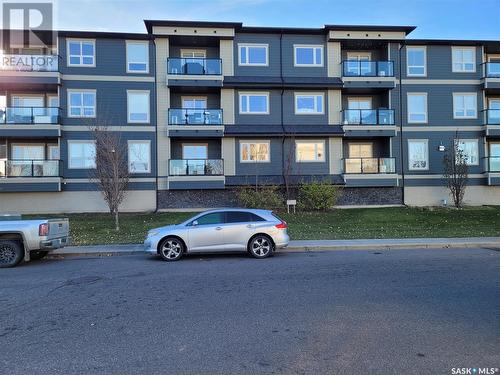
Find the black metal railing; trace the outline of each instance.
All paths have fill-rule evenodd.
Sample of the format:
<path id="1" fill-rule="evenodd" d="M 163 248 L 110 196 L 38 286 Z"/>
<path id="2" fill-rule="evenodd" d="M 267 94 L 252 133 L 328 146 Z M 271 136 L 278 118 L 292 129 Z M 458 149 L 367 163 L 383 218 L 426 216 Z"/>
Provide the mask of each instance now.
<path id="1" fill-rule="evenodd" d="M 500 125 L 500 109 L 488 109 L 482 111 L 485 112 L 485 121 L 486 125 Z"/>
<path id="2" fill-rule="evenodd" d="M 167 58 L 167 70 L 168 74 L 189 75 L 222 75 L 222 60 L 217 58 Z"/>
<path id="3" fill-rule="evenodd" d="M 222 109 L 198 109 L 176 108 L 172 108 L 168 110 L 168 120 L 170 125 L 223 125 Z"/>
<path id="4" fill-rule="evenodd" d="M 485 73 L 486 77 L 491 78 L 500 78 L 500 62 L 488 62 L 486 63 L 485 64 Z"/>
<path id="5" fill-rule="evenodd" d="M 0 160 L 0 178 L 25 177 L 60 177 L 60 160 L 14 160 Z"/>
<path id="6" fill-rule="evenodd" d="M 385 157 L 383 158 L 347 158 L 343 159 L 344 163 L 344 174 L 374 174 L 395 173 L 395 157 Z"/>
<path id="7" fill-rule="evenodd" d="M 58 55 L 28 54 L 14 54 L 4 53 L 0 58 L 0 70 L 9 71 L 20 71 L 43 72 L 58 72 L 58 61 L 59 57 Z"/>
<path id="8" fill-rule="evenodd" d="M 491 172 L 500 173 L 500 156 L 488 156 L 490 157 L 486 157 L 487 161 L 487 166 L 488 172 Z"/>
<path id="9" fill-rule="evenodd" d="M 198 175 L 203 176 L 217 176 L 224 175 L 223 160 L 221 159 L 170 159 L 169 162 L 169 175 L 174 176 L 194 176 Z"/>
<path id="10" fill-rule="evenodd" d="M 59 124 L 59 107 L 4 107 L 0 109 L 0 124 Z"/>
<path id="11" fill-rule="evenodd" d="M 393 61 L 375 61 L 353 60 L 346 60 L 342 62 L 342 73 L 344 77 L 394 77 L 394 65 Z"/>
<path id="12" fill-rule="evenodd" d="M 394 114 L 394 110 L 390 109 L 347 109 L 342 111 L 342 120 L 344 125 L 395 125 Z"/>

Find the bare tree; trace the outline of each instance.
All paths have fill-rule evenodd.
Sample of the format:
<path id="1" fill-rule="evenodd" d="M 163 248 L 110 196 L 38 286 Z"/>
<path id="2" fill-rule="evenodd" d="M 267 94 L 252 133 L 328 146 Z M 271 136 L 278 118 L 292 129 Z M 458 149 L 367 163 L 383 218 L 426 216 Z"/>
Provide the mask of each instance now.
<path id="1" fill-rule="evenodd" d="M 467 162 L 468 158 L 467 154 L 460 147 L 458 132 L 455 138 L 452 142 L 452 147 L 449 147 L 445 154 L 443 159 L 444 169 L 443 177 L 444 177 L 453 200 L 455 207 L 460 208 L 463 204 L 463 200 L 468 180 L 468 166 Z"/>
<path id="2" fill-rule="evenodd" d="M 289 142 L 288 149 L 284 158 L 283 173 L 283 177 L 285 189 L 286 200 L 292 199 L 292 174 L 300 175 L 299 168 L 299 164 L 295 163 L 295 171 L 294 169 L 294 165 L 296 150 L 295 136 L 293 134 L 288 138 Z M 285 154 L 285 146 L 286 142 L 283 140 L 283 151 Z"/>
<path id="3" fill-rule="evenodd" d="M 96 145 L 96 151 L 95 160 L 96 168 L 91 173 L 91 180 L 96 183 L 104 198 L 109 208 L 110 213 L 115 216 L 115 229 L 119 231 L 119 207 L 125 197 L 129 181 L 129 174 L 127 158 L 127 149 L 125 143 L 121 141 L 120 132 L 109 130 L 107 127 L 99 126 L 92 127 L 92 132 Z"/>

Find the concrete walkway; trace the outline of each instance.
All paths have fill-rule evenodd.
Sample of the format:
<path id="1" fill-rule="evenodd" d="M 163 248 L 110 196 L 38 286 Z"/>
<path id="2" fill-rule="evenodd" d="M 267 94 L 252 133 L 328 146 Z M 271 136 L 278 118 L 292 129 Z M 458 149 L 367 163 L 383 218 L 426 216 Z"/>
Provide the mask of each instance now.
<path id="1" fill-rule="evenodd" d="M 434 249 L 447 248 L 457 248 L 480 247 L 494 248 L 500 250 L 500 237 L 476 237 L 474 238 L 422 238 L 400 239 L 371 239 L 349 240 L 341 240 L 291 241 L 287 248 L 279 251 L 282 252 L 325 251 L 344 250 L 382 250 L 415 249 L 430 248 Z M 125 244 L 123 245 L 71 246 L 54 251 L 52 255 L 80 256 L 84 255 L 95 256 L 103 256 L 126 255 L 143 253 L 142 244 Z"/>

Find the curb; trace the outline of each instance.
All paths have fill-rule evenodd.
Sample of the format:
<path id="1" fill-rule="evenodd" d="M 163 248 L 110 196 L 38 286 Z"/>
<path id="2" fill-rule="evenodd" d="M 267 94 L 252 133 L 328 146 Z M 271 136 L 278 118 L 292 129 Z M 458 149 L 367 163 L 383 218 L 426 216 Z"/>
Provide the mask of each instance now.
<path id="1" fill-rule="evenodd" d="M 388 240 L 384 243 L 380 240 L 346 240 L 328 241 L 322 244 L 306 244 L 311 241 L 297 241 L 286 248 L 278 250 L 278 253 L 289 253 L 337 251 L 366 250 L 382 251 L 401 250 L 424 249 L 446 249 L 483 248 L 500 251 L 500 242 L 498 238 L 492 238 L 490 239 L 482 239 L 476 242 L 472 240 L 460 242 L 458 239 L 418 239 L 394 240 Z M 141 244 L 126 244 L 122 245 L 80 246 L 71 246 L 51 252 L 48 256 L 52 258 L 59 258 L 81 256 L 85 256 L 106 257 L 145 254 Z M 352 243 L 353 241 L 364 242 L 366 243 Z"/>

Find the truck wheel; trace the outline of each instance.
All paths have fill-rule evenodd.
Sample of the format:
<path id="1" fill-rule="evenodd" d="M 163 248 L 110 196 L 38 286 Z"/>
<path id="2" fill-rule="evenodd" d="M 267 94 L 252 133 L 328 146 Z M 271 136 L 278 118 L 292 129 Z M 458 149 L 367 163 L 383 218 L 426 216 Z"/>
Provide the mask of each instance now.
<path id="1" fill-rule="evenodd" d="M 24 252 L 22 247 L 20 243 L 15 241 L 5 240 L 0 240 L 0 268 L 14 267 L 22 261 L 24 257 Z"/>
<path id="2" fill-rule="evenodd" d="M 48 253 L 48 251 L 31 251 L 30 254 L 30 259 L 33 260 L 38 260 L 44 258 Z"/>

